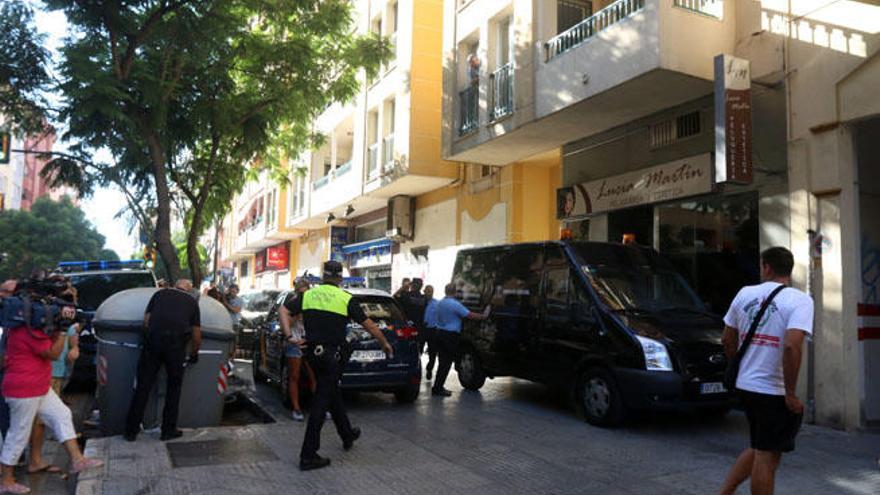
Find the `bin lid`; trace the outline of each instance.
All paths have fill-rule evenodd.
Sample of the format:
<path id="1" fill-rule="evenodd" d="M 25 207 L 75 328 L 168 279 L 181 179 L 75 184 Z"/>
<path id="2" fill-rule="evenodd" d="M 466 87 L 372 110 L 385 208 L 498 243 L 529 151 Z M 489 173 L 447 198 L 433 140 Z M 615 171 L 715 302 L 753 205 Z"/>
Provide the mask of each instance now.
<path id="1" fill-rule="evenodd" d="M 112 295 L 101 304 L 96 311 L 93 322 L 96 327 L 110 326 L 119 331 L 141 332 L 144 313 L 151 297 L 160 289 L 156 288 L 134 288 L 122 291 Z M 234 333 L 232 320 L 226 308 L 219 302 L 209 297 L 199 297 L 202 336 L 206 338 L 225 341 L 234 339 Z"/>

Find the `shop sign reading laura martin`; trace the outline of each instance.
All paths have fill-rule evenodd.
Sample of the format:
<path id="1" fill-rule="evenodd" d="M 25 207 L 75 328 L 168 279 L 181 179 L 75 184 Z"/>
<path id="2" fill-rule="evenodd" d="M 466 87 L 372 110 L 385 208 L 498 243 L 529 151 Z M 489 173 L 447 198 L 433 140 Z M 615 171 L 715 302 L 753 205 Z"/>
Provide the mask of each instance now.
<path id="1" fill-rule="evenodd" d="M 660 202 L 711 192 L 713 180 L 712 153 L 706 153 L 642 170 L 558 189 L 557 194 L 557 219 L 563 219 L 576 217 L 635 206 Z"/>

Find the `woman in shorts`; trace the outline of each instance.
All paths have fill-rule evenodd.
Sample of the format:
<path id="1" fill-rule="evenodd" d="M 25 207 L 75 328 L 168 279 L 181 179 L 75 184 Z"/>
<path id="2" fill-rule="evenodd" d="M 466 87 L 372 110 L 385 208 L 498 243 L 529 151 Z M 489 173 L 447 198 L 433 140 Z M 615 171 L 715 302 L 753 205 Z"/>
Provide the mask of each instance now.
<path id="1" fill-rule="evenodd" d="M 299 399 L 299 386 L 301 371 L 304 368 L 308 378 L 309 388 L 314 394 L 316 386 L 314 374 L 308 365 L 303 359 L 303 354 L 301 346 L 305 344 L 305 339 L 302 315 L 296 315 L 291 323 L 291 335 L 286 344 L 285 355 L 287 360 L 288 380 L 288 392 L 292 410 L 292 419 L 301 423 L 304 419 Z M 305 278 L 295 281 L 295 294 L 290 297 L 299 297 L 311 287 Z"/>

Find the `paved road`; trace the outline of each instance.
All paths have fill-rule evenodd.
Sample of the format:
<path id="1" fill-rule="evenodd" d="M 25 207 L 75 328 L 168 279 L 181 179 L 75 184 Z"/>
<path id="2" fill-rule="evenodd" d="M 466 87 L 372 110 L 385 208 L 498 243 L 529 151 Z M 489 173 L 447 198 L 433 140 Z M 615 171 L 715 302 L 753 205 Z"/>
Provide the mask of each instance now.
<path id="1" fill-rule="evenodd" d="M 144 493 L 183 494 L 357 493 L 362 494 L 414 493 L 547 494 L 705 494 L 714 492 L 746 438 L 745 421 L 739 412 L 717 420 L 688 415 L 649 416 L 621 429 L 599 429 L 583 423 L 541 386 L 513 379 L 490 380 L 480 393 L 462 392 L 453 374 L 449 384 L 456 395 L 443 400 L 423 393 L 414 405 L 398 405 L 388 396 L 365 394 L 349 404 L 353 422 L 363 428 L 364 435 L 351 452 L 344 452 L 331 427 L 324 429 L 322 454 L 333 459 L 331 468 L 302 474 L 295 467 L 305 425 L 289 421 L 273 388 L 260 385 L 255 395 L 279 421 L 273 424 L 207 429 L 189 433 L 176 444 L 231 439 L 238 448 L 225 454 L 219 447 L 210 459 L 205 456 L 195 463 L 214 464 L 174 468 L 165 445 L 145 434 L 136 444 L 125 443 L 118 437 L 90 442 L 92 451 L 108 460 L 107 470 L 80 479 L 79 495 Z M 799 438 L 798 451 L 784 459 L 778 479 L 778 494 L 880 494 L 880 434 L 846 433 L 807 425 Z M 195 447 L 220 444 L 190 444 Z"/>

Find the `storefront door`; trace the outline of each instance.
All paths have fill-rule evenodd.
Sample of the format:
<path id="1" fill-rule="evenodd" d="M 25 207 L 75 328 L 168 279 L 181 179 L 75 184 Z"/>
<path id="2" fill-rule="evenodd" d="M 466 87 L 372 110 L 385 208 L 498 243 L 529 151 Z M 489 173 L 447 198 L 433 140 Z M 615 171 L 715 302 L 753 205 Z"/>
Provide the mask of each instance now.
<path id="1" fill-rule="evenodd" d="M 724 314 L 733 298 L 741 287 L 759 282 L 759 230 L 757 193 L 746 193 L 738 195 L 702 197 L 656 207 L 659 230 L 658 250 L 668 257 L 715 313 Z"/>
<path id="2" fill-rule="evenodd" d="M 608 241 L 618 243 L 623 242 L 625 234 L 630 241 L 643 246 L 653 246 L 654 218 L 654 207 L 649 205 L 631 208 L 610 212 L 608 215 Z"/>

